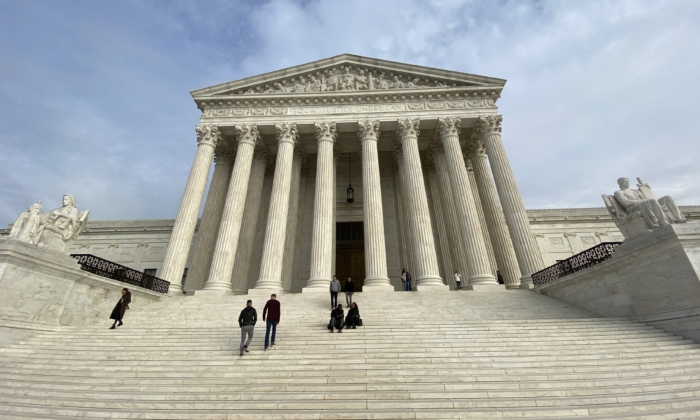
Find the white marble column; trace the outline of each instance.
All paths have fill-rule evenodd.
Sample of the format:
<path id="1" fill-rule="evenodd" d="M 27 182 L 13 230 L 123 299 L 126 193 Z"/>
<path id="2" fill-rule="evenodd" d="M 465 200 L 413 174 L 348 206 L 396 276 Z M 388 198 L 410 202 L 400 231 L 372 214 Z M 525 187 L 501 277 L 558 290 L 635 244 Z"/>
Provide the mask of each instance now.
<path id="1" fill-rule="evenodd" d="M 531 274 L 542 269 L 544 264 L 529 222 L 514 176 L 501 139 L 501 129 L 502 115 L 480 117 L 477 121 L 477 127 L 482 133 L 485 146 L 488 155 L 496 186 L 521 272 L 521 288 L 533 288 Z"/>
<path id="2" fill-rule="evenodd" d="M 197 236 L 197 241 L 194 255 L 184 288 L 188 292 L 193 292 L 202 288 L 208 277 L 211 265 L 212 257 L 226 198 L 233 163 L 236 153 L 227 147 L 218 147 L 215 152 L 215 167 L 206 200 Z"/>
<path id="3" fill-rule="evenodd" d="M 364 232 L 365 266 L 366 274 L 363 287 L 364 291 L 381 290 L 393 291 L 394 287 L 390 283 L 387 273 L 386 250 L 383 217 L 383 210 L 377 144 L 380 133 L 379 129 L 380 125 L 379 121 L 367 121 L 358 122 L 359 129 L 358 136 L 361 142 L 362 152 L 362 173 L 364 200 L 363 207 Z"/>
<path id="4" fill-rule="evenodd" d="M 259 143 L 260 137 L 257 125 L 246 125 L 236 126 L 238 141 L 238 148 L 235 162 L 233 168 L 215 247 L 209 276 L 202 292 L 211 292 L 229 294 L 233 293 L 231 277 L 238 245 L 244 208 L 246 200 L 255 146 Z"/>
<path id="5" fill-rule="evenodd" d="M 479 224 L 481 228 L 483 237 L 486 247 L 492 274 L 496 275 L 497 265 L 493 248 L 491 241 L 487 223 L 484 214 L 483 206 L 481 201 L 473 168 L 471 161 L 466 156 L 464 153 L 463 154 L 471 188 L 479 219 Z"/>
<path id="6" fill-rule="evenodd" d="M 269 208 L 261 265 L 260 276 L 254 289 L 278 293 L 283 293 L 283 286 L 281 277 L 285 242 L 290 190 L 291 185 L 294 147 L 298 139 L 298 133 L 296 124 L 284 123 L 276 126 L 278 143 L 277 157 Z"/>
<path id="7" fill-rule="evenodd" d="M 285 292 L 292 292 L 293 288 L 292 281 L 294 277 L 294 271 L 295 251 L 297 239 L 297 231 L 301 169 L 303 157 L 302 151 L 297 147 L 294 154 L 292 170 L 292 179 L 290 193 L 290 200 L 288 214 L 287 229 L 285 241 L 284 260 L 283 265 L 285 268 L 282 274 L 283 285 Z"/>
<path id="8" fill-rule="evenodd" d="M 395 180 L 397 199 L 397 204 L 399 220 L 401 240 L 400 246 L 402 251 L 403 264 L 401 268 L 401 272 L 405 268 L 412 274 L 414 273 L 413 266 L 413 247 L 411 238 L 411 234 L 406 206 L 405 192 L 404 189 L 403 154 L 399 144 L 396 144 L 394 152 L 394 162 Z"/>
<path id="9" fill-rule="evenodd" d="M 479 222 L 477 212 L 459 142 L 460 118 L 449 118 L 438 119 L 438 128 L 444 150 L 460 227 L 465 241 L 465 250 L 469 264 L 468 269 L 468 286 L 487 285 L 497 285 L 496 279 L 491 270 L 486 249 Z"/>
<path id="10" fill-rule="evenodd" d="M 429 156 L 430 161 L 426 163 L 425 167 L 431 194 L 439 240 L 441 253 L 445 274 L 445 280 L 452 290 L 455 288 L 454 275 L 454 266 L 452 260 L 452 249 L 449 243 L 447 228 L 445 224 L 444 211 L 434 163 L 432 156 Z"/>
<path id="11" fill-rule="evenodd" d="M 435 170 L 440 189 L 448 236 L 450 244 L 453 266 L 453 270 L 459 271 L 463 279 L 463 287 L 467 287 L 468 262 L 464 248 L 466 243 L 462 235 L 456 210 L 454 200 L 452 189 L 443 148 L 441 143 L 433 144 Z"/>
<path id="12" fill-rule="evenodd" d="M 411 223 L 415 262 L 415 271 L 413 275 L 416 282 L 416 290 L 420 291 L 432 288 L 439 288 L 448 289 L 440 276 L 432 229 L 418 147 L 419 119 L 398 120 L 397 129 L 397 135 L 401 141 L 404 158 L 404 167 L 406 186 L 408 215 Z"/>
<path id="13" fill-rule="evenodd" d="M 234 294 L 246 294 L 248 290 L 249 277 L 255 241 L 258 225 L 259 214 L 263 196 L 263 186 L 265 178 L 266 168 L 269 162 L 269 152 L 265 149 L 256 149 L 253 159 L 241 230 L 239 237 L 239 245 L 237 250 L 231 279 Z"/>
<path id="14" fill-rule="evenodd" d="M 474 139 L 467 147 L 469 157 L 474 170 L 474 174 L 484 211 L 484 215 L 493 246 L 496 260 L 496 267 L 502 274 L 506 288 L 517 288 L 520 283 L 520 272 L 516 256 L 506 223 L 503 218 L 495 187 L 490 174 L 484 147 L 480 139 Z"/>
<path id="15" fill-rule="evenodd" d="M 318 147 L 313 222 L 311 254 L 310 278 L 303 292 L 318 291 L 327 291 L 332 275 L 332 271 L 334 219 L 334 191 L 335 187 L 334 170 L 334 160 L 333 147 L 337 135 L 335 123 L 315 123 Z"/>
<path id="16" fill-rule="evenodd" d="M 170 282 L 169 293 L 177 293 L 182 291 L 181 282 L 204 194 L 215 148 L 221 140 L 221 134 L 216 125 L 196 125 L 198 147 L 181 202 L 165 256 L 160 277 Z"/>

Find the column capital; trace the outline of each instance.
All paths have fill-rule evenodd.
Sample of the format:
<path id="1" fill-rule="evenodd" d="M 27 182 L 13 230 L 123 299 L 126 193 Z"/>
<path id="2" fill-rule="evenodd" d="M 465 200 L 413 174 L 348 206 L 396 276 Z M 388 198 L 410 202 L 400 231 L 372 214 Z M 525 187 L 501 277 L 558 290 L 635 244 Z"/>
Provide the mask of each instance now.
<path id="1" fill-rule="evenodd" d="M 219 145 L 215 150 L 214 159 L 214 163 L 225 162 L 232 164 L 235 163 L 236 151 L 229 147 Z"/>
<path id="2" fill-rule="evenodd" d="M 417 118 L 411 119 L 398 120 L 397 125 L 397 136 L 402 140 L 408 137 L 418 137 L 420 132 L 419 128 L 420 124 L 420 120 Z"/>
<path id="3" fill-rule="evenodd" d="M 256 148 L 254 152 L 253 159 L 261 161 L 265 163 L 265 164 L 269 164 L 270 162 L 270 156 L 269 149 L 267 148 Z"/>
<path id="4" fill-rule="evenodd" d="M 486 155 L 486 150 L 485 145 L 481 138 L 472 138 L 472 140 L 468 142 L 465 146 L 464 150 L 465 156 L 468 159 L 475 157 L 484 156 Z"/>
<path id="5" fill-rule="evenodd" d="M 244 124 L 235 126 L 235 128 L 237 135 L 237 139 L 239 144 L 250 144 L 254 146 L 260 143 L 260 134 L 256 124 Z"/>
<path id="6" fill-rule="evenodd" d="M 461 118 L 457 117 L 448 117 L 444 118 L 438 118 L 436 131 L 441 138 L 442 138 L 448 135 L 454 135 L 458 136 L 460 134 L 461 126 Z"/>
<path id="7" fill-rule="evenodd" d="M 334 143 L 337 136 L 336 126 L 335 122 L 323 122 L 319 123 L 314 123 L 315 127 L 316 137 L 318 142 L 327 141 Z"/>
<path id="8" fill-rule="evenodd" d="M 428 148 L 432 153 L 434 155 L 440 154 L 444 154 L 444 148 L 442 144 L 439 140 L 439 137 L 435 136 L 437 137 L 430 143 L 429 142 Z"/>
<path id="9" fill-rule="evenodd" d="M 277 139 L 279 143 L 287 142 L 294 145 L 298 140 L 298 131 L 296 123 L 283 123 L 281 124 L 275 124 Z"/>
<path id="10" fill-rule="evenodd" d="M 379 130 L 380 126 L 380 122 L 377 120 L 372 121 L 370 120 L 365 120 L 363 121 L 358 121 L 358 125 L 359 129 L 358 136 L 362 142 L 367 141 L 373 141 L 377 142 L 380 135 L 381 134 Z"/>
<path id="11" fill-rule="evenodd" d="M 492 133 L 500 133 L 501 131 L 502 115 L 490 115 L 483 117 L 479 117 L 476 122 L 476 126 L 479 132 L 480 131 L 482 135 L 486 135 Z"/>
<path id="12" fill-rule="evenodd" d="M 297 144 L 294 150 L 293 158 L 297 160 L 300 160 L 302 163 L 306 161 L 306 155 L 304 151 L 301 146 Z"/>
<path id="13" fill-rule="evenodd" d="M 197 140 L 199 144 L 209 145 L 214 148 L 221 142 L 222 136 L 220 131 L 217 125 L 211 124 L 198 124 L 195 128 L 197 135 Z"/>

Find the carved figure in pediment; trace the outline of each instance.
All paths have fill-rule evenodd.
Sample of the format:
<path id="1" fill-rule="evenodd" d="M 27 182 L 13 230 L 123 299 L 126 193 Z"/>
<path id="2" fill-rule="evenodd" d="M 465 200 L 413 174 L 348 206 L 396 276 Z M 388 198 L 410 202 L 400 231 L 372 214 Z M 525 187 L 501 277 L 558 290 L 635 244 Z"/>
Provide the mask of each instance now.
<path id="1" fill-rule="evenodd" d="M 384 80 L 384 74 L 383 72 L 379 74 L 379 75 L 375 82 L 375 87 L 378 89 L 388 89 L 389 87 L 388 83 Z"/>
<path id="2" fill-rule="evenodd" d="M 315 75 L 310 75 L 310 78 L 308 86 L 308 92 L 318 92 L 322 91 L 322 83 L 321 81 L 316 79 Z"/>
<path id="3" fill-rule="evenodd" d="M 402 81 L 400 81 L 398 76 L 394 76 L 391 85 L 388 87 L 391 89 L 400 89 L 404 87 L 404 85 Z"/>
<path id="4" fill-rule="evenodd" d="M 288 89 L 284 87 L 281 83 L 277 82 L 273 84 L 273 87 L 265 91 L 265 93 L 287 93 Z"/>
<path id="5" fill-rule="evenodd" d="M 35 242 L 37 245 L 55 249 L 60 251 L 64 251 L 72 244 L 84 227 L 88 219 L 89 211 L 79 212 L 76 206 L 76 201 L 74 196 L 70 194 L 63 195 L 63 206 L 41 215 Z"/>
<path id="6" fill-rule="evenodd" d="M 616 191 L 613 196 L 603 194 L 603 199 L 607 208 L 616 224 L 626 238 L 629 239 L 673 223 L 685 223 L 686 221 L 672 197 L 666 196 L 656 199 L 651 191 L 650 186 L 637 177 L 639 189 L 631 189 L 628 178 L 622 177 L 617 180 L 620 190 Z"/>
<path id="7" fill-rule="evenodd" d="M 307 85 L 305 81 L 304 77 L 300 77 L 300 78 L 299 82 L 294 84 L 293 87 L 288 90 L 288 92 L 303 92 L 307 91 Z"/>
<path id="8" fill-rule="evenodd" d="M 414 88 L 419 87 L 419 78 L 414 78 L 413 80 L 408 82 L 407 85 L 408 88 Z"/>
<path id="9" fill-rule="evenodd" d="M 357 76 L 355 76 L 355 89 L 360 90 L 368 90 L 369 88 L 369 81 L 368 77 L 364 75 L 364 70 L 360 69 Z"/>
<path id="10" fill-rule="evenodd" d="M 340 80 L 340 90 L 355 90 L 355 75 L 353 75 L 348 67 L 346 67 L 344 73 L 340 77 L 339 82 Z"/>
<path id="11" fill-rule="evenodd" d="M 34 244 L 40 221 L 40 217 L 39 214 L 42 208 L 41 201 L 40 201 L 30 206 L 26 212 L 21 213 L 14 224 L 9 235 L 10 238 Z"/>

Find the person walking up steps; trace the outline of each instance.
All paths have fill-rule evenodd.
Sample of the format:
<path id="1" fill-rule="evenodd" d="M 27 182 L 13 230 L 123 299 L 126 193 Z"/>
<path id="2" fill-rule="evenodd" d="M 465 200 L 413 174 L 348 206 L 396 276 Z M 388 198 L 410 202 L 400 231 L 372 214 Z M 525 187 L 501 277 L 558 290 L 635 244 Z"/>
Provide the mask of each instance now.
<path id="1" fill-rule="evenodd" d="M 459 271 L 455 271 L 454 277 L 455 276 L 456 289 L 458 290 L 462 290 L 461 281 L 461 275 L 457 272 Z"/>
<path id="2" fill-rule="evenodd" d="M 248 300 L 245 308 L 241 312 L 238 320 L 241 331 L 240 356 L 243 356 L 243 352 L 249 352 L 248 347 L 251 342 L 253 337 L 254 327 L 257 321 L 257 314 L 252 305 L 252 300 Z M 246 334 L 247 336 L 247 342 L 246 339 Z"/>
<path id="3" fill-rule="evenodd" d="M 276 298 L 276 294 L 272 294 L 271 299 L 267 301 L 264 308 L 262 318 L 263 316 L 263 321 L 266 321 L 266 330 L 264 342 L 264 350 L 268 350 L 268 345 L 275 346 L 276 325 L 280 322 L 281 312 L 281 307 L 280 303 Z M 270 332 L 272 329 L 271 344 L 270 341 Z"/>
<path id="4" fill-rule="evenodd" d="M 352 297 L 355 290 L 355 286 L 350 277 L 349 276 L 345 285 L 345 290 L 344 290 L 346 297 L 346 303 L 349 308 L 352 304 Z"/>
<path id="5" fill-rule="evenodd" d="M 114 322 L 110 329 L 114 329 L 118 326 L 122 326 L 123 324 L 122 320 L 125 314 L 125 310 L 129 309 L 129 304 L 131 301 L 131 295 L 130 291 L 126 287 L 122 291 L 122 295 L 120 299 L 114 308 L 111 314 L 110 319 L 114 319 Z"/>
<path id="6" fill-rule="evenodd" d="M 337 280 L 336 275 L 333 275 L 332 281 L 330 283 L 331 306 L 332 311 L 336 306 L 337 304 L 337 296 L 341 289 L 341 286 L 339 281 Z"/>

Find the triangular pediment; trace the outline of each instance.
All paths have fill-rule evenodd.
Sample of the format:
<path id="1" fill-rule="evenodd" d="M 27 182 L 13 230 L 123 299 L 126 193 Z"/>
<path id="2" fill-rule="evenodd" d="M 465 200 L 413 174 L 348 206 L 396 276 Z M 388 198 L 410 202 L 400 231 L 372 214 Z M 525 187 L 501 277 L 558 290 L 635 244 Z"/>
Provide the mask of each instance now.
<path id="1" fill-rule="evenodd" d="M 453 88 L 494 88 L 500 91 L 506 81 L 501 79 L 371 58 L 347 54 L 333 57 L 205 88 L 190 92 L 195 99 L 211 99 L 228 97 L 249 98 L 295 95 L 318 95 L 342 92 L 344 93 L 368 91 L 390 91 L 443 90 Z"/>

